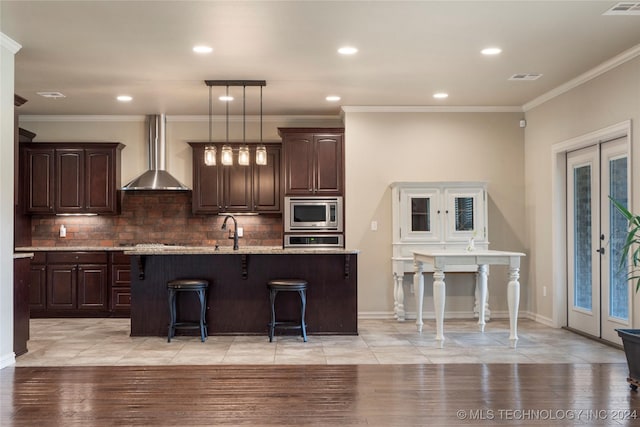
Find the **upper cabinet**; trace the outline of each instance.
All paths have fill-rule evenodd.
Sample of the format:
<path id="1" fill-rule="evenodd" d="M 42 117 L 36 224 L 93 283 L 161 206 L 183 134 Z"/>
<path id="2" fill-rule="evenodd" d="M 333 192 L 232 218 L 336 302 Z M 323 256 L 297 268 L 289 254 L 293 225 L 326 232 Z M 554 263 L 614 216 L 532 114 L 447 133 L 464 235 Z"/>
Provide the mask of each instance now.
<path id="1" fill-rule="evenodd" d="M 250 162 L 248 166 L 239 165 L 234 154 L 234 165 L 226 166 L 221 164 L 220 155 L 223 143 L 198 143 L 192 142 L 193 156 L 193 178 L 192 211 L 197 214 L 212 214 L 228 212 L 232 213 L 241 212 L 276 213 L 281 212 L 281 204 L 280 165 L 281 149 L 280 144 L 264 144 L 267 150 L 267 165 L 255 165 L 255 144 L 248 143 L 250 150 Z M 216 165 L 209 166 L 204 163 L 204 154 L 205 146 L 215 145 L 218 155 Z M 236 149 L 242 144 L 234 144 L 229 145 Z"/>
<path id="2" fill-rule="evenodd" d="M 296 195 L 301 196 L 317 195 L 315 196 L 343 195 L 344 189 L 344 128 L 279 128 L 278 130 L 283 142 L 284 180 L 284 196 Z"/>
<path id="3" fill-rule="evenodd" d="M 427 183 L 429 182 L 402 182 L 392 184 L 393 228 L 393 244 L 416 244 L 435 249 L 466 249 L 470 245 L 479 249 L 488 249 L 487 224 L 486 183 L 471 182 Z"/>
<path id="4" fill-rule="evenodd" d="M 21 170 L 25 211 L 32 214 L 84 213 L 107 214 L 117 214 L 119 209 L 118 192 L 120 186 L 120 156 L 124 145 L 119 143 L 21 143 L 20 146 Z"/>

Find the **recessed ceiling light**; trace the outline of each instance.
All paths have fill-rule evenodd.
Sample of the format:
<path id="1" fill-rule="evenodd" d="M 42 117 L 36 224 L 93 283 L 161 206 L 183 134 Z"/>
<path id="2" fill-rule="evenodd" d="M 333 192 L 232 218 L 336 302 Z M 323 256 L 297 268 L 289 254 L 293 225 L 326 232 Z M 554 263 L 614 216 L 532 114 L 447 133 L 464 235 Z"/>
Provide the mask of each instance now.
<path id="1" fill-rule="evenodd" d="M 225 95 L 223 95 L 219 97 L 219 100 L 222 101 L 229 102 L 234 100 L 233 96 Z"/>
<path id="2" fill-rule="evenodd" d="M 489 48 L 482 49 L 481 52 L 484 55 L 497 55 L 501 53 L 502 51 L 502 49 L 497 47 L 487 47 Z"/>
<path id="3" fill-rule="evenodd" d="M 37 92 L 37 94 L 43 97 L 48 98 L 62 98 L 66 97 L 65 95 L 59 92 L 51 91 L 46 91 L 42 92 Z"/>
<path id="4" fill-rule="evenodd" d="M 193 51 L 200 54 L 211 53 L 213 50 L 213 48 L 208 46 L 202 45 L 198 45 L 193 47 Z"/>
<path id="5" fill-rule="evenodd" d="M 439 99 L 444 99 L 448 97 L 448 94 L 443 92 L 438 92 L 433 95 L 434 98 Z"/>
<path id="6" fill-rule="evenodd" d="M 345 55 L 352 55 L 358 52 L 358 49 L 354 47 L 348 46 L 343 46 L 345 47 L 341 47 L 338 49 L 338 53 Z"/>
<path id="7" fill-rule="evenodd" d="M 331 96 L 327 96 L 326 99 L 327 101 L 334 102 L 338 101 L 342 98 L 340 96 L 334 95 L 329 95 Z"/>
<path id="8" fill-rule="evenodd" d="M 118 95 L 116 99 L 121 102 L 128 102 L 132 101 L 133 98 L 131 96 L 127 95 Z"/>

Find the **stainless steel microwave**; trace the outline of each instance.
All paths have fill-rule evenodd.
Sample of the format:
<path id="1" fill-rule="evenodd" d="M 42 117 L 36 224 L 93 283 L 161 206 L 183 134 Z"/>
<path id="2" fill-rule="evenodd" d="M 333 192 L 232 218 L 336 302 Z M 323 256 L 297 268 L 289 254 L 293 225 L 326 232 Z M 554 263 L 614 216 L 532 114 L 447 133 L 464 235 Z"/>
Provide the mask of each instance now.
<path id="1" fill-rule="evenodd" d="M 340 195 L 335 197 L 285 197 L 284 216 L 284 232 L 312 231 L 327 232 L 343 232 L 343 199 Z"/>

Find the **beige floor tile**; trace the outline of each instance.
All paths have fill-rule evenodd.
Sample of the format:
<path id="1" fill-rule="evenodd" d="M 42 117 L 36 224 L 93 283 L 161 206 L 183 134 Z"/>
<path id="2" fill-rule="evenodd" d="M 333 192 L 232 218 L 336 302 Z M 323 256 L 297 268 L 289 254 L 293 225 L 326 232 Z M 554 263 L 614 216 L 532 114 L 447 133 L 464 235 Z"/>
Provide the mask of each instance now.
<path id="1" fill-rule="evenodd" d="M 168 343 L 165 337 L 129 337 L 130 319 L 32 319 L 28 346 L 29 352 L 17 358 L 16 366 L 134 365 L 283 364 L 368 364 L 445 363 L 622 363 L 626 361 L 623 351 L 583 337 L 562 329 L 554 329 L 526 319 L 519 321 L 517 349 L 509 348 L 509 322 L 502 319 L 490 320 L 484 333 L 479 332 L 476 320 L 446 320 L 444 349 L 435 340 L 435 325 L 433 321 L 426 321 L 422 334 L 417 332 L 413 321 L 399 322 L 392 320 L 367 319 L 359 321 L 359 335 L 310 335 L 306 344 L 299 335 L 278 335 L 271 344 L 266 335 L 231 336 L 211 336 L 203 343 L 195 336 L 176 336 Z"/>

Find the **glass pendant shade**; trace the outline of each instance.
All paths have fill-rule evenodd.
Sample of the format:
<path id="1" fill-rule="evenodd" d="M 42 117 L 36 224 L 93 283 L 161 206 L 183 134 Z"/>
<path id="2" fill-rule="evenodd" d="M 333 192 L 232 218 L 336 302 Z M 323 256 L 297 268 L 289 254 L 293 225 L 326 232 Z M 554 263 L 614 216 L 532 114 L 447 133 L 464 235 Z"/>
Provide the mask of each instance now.
<path id="1" fill-rule="evenodd" d="M 249 150 L 248 146 L 244 145 L 239 148 L 238 161 L 238 165 L 248 166 L 249 164 L 250 157 Z"/>
<path id="2" fill-rule="evenodd" d="M 221 163 L 228 166 L 233 164 L 232 148 L 228 145 L 223 145 L 221 152 Z"/>
<path id="3" fill-rule="evenodd" d="M 256 157 L 255 161 L 257 165 L 267 165 L 267 156 L 266 147 L 263 145 L 259 145 L 256 149 Z"/>
<path id="4" fill-rule="evenodd" d="M 215 166 L 216 164 L 216 157 L 217 151 L 215 146 L 206 146 L 204 150 L 204 162 L 206 166 Z"/>

